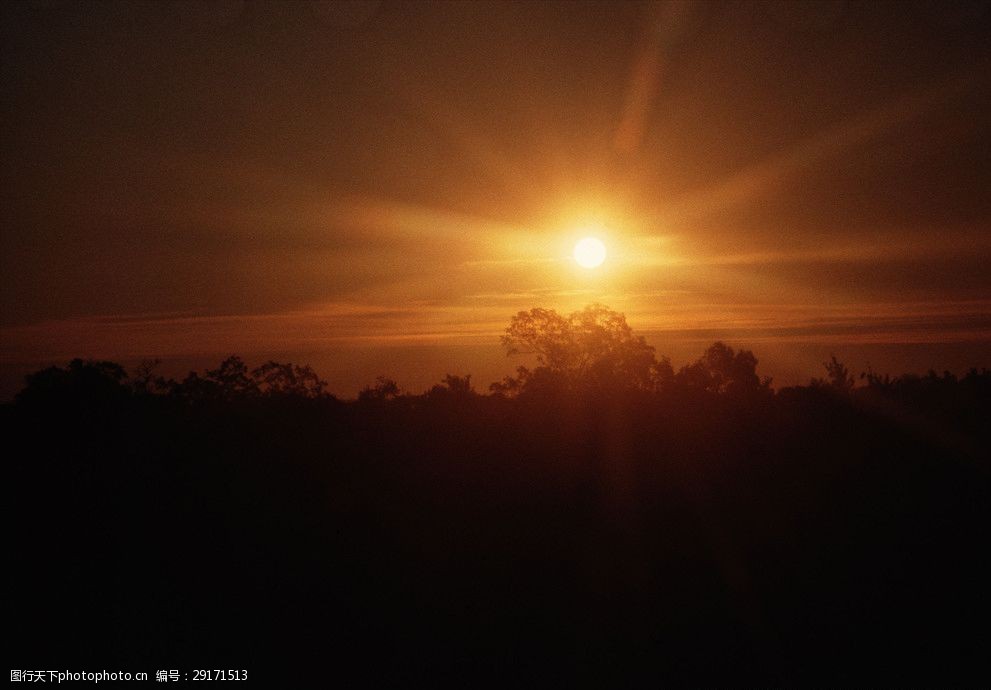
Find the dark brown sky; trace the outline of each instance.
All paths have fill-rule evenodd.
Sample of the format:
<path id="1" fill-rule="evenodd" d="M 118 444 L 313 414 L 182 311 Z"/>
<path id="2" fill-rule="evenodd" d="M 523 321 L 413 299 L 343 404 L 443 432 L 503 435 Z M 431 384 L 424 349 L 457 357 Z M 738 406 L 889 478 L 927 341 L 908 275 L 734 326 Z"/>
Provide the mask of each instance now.
<path id="1" fill-rule="evenodd" d="M 803 380 L 830 350 L 882 369 L 991 365 L 991 52 L 988 47 L 991 11 L 987 2 L 809 3 L 425 3 L 351 2 L 80 3 L 51 0 L 2 6 L 2 351 L 5 381 L 27 367 L 80 355 L 132 360 L 153 356 L 184 364 L 231 353 L 311 359 L 345 395 L 377 373 L 391 373 L 415 389 L 451 370 L 474 371 L 484 384 L 516 365 L 499 354 L 498 333 L 515 311 L 538 305 L 568 310 L 596 300 L 621 310 L 663 352 L 686 358 L 717 337 L 752 348 L 781 383 Z M 578 270 L 567 254 L 591 224 L 611 253 L 601 270 Z"/>

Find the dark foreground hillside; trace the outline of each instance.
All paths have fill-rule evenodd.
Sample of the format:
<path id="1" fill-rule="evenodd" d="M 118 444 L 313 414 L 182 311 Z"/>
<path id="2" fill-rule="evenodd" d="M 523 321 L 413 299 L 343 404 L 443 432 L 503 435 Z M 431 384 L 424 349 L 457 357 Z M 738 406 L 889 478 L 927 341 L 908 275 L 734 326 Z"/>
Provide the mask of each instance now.
<path id="1" fill-rule="evenodd" d="M 22 668 L 248 668 L 252 679 L 306 676 L 324 680 L 482 682 L 598 682 L 888 684 L 977 684 L 988 677 L 989 421 L 991 376 L 907 378 L 854 389 L 827 385 L 733 394 L 673 387 L 663 392 L 537 389 L 515 397 L 478 395 L 456 377 L 426 396 L 401 396 L 383 386 L 348 404 L 323 395 L 261 394 L 193 399 L 133 390 L 107 369 L 71 383 L 34 380 L 35 391 L 1 410 L 7 446 L 14 543 L 10 556 L 12 661 Z"/>

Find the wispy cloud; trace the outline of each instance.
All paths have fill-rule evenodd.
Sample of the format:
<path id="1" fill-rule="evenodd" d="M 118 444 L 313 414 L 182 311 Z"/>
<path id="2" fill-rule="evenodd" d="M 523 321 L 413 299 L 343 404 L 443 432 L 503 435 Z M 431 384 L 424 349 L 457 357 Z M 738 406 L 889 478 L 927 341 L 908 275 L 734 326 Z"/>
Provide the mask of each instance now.
<path id="1" fill-rule="evenodd" d="M 51 321 L 2 329 L 1 361 L 10 362 L 65 360 L 77 356 L 116 358 L 163 357 L 203 354 L 284 352 L 340 343 L 377 344 L 466 340 L 496 341 L 514 311 L 507 302 L 516 297 L 522 305 L 539 304 L 541 295 L 525 293 L 514 295 L 476 295 L 457 306 L 365 304 L 338 302 L 292 312 L 248 315 L 192 315 L 184 314 L 106 315 Z M 743 306 L 731 303 L 659 301 L 653 292 L 627 298 L 628 315 L 635 328 L 662 340 L 707 339 L 731 337 L 745 341 L 888 342 L 956 342 L 991 341 L 991 301 L 850 304 L 825 307 L 794 303 Z M 586 295 L 578 291 L 565 296 L 580 303 Z M 544 294 L 545 303 L 560 299 L 562 295 Z"/>

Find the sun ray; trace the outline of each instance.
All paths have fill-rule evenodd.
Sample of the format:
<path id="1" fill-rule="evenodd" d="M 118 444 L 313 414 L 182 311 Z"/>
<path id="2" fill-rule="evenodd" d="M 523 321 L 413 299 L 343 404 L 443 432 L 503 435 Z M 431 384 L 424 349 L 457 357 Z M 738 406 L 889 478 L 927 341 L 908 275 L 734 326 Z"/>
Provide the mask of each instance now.
<path id="1" fill-rule="evenodd" d="M 819 164 L 850 149 L 867 143 L 892 128 L 927 116 L 941 105 L 968 92 L 979 79 L 987 79 L 981 71 L 969 70 L 936 85 L 910 93 L 893 102 L 882 105 L 838 123 L 786 149 L 751 165 L 713 186 L 691 192 L 674 201 L 654 216 L 655 220 L 662 219 L 667 227 L 683 226 L 723 211 L 749 203 L 772 192 L 790 177 L 797 176 Z"/>

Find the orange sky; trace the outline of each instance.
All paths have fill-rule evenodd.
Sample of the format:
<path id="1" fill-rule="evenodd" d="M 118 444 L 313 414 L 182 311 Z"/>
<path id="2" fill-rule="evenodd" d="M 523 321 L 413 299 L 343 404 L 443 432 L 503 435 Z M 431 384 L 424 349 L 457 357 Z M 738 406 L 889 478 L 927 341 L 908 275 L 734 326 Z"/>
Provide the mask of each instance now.
<path id="1" fill-rule="evenodd" d="M 258 2 L 81 4 L 55 1 L 3 7 L 2 306 L 0 325 L 0 385 L 7 396 L 25 370 L 77 356 L 133 361 L 156 356 L 174 368 L 207 365 L 235 351 L 254 361 L 274 356 L 313 363 L 342 395 L 386 372 L 415 390 L 452 373 L 474 372 L 483 386 L 517 366 L 499 353 L 498 334 L 517 310 L 540 305 L 566 311 L 597 301 L 624 312 L 662 353 L 684 362 L 717 337 L 756 350 L 764 372 L 787 384 L 808 379 L 830 351 L 848 359 L 851 368 L 916 369 L 991 365 L 991 205 L 988 200 L 991 75 L 987 3 L 861 5 L 849 3 L 274 3 Z M 602 236 L 610 256 L 599 270 L 580 269 L 569 254 L 584 233 Z"/>

